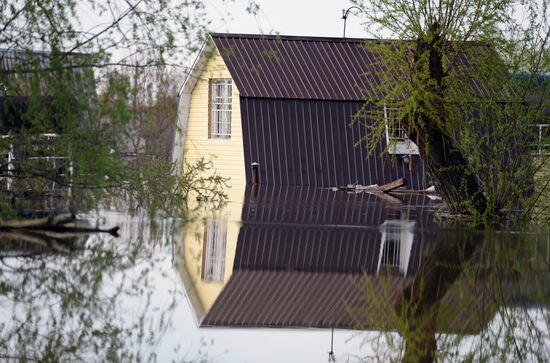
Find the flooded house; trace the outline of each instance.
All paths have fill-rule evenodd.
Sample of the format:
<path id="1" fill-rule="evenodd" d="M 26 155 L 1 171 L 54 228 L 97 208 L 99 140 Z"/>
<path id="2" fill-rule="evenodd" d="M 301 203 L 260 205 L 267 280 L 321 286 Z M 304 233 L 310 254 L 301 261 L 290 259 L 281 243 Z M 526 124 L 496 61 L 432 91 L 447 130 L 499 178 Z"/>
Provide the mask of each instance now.
<path id="1" fill-rule="evenodd" d="M 392 140 L 396 130 L 386 132 L 373 155 L 354 144 L 368 132 L 365 124 L 350 122 L 368 100 L 376 100 L 377 60 L 363 39 L 213 34 L 207 40 L 179 94 L 178 125 L 181 132 L 176 138 L 173 158 L 180 170 L 202 158 L 211 159 L 217 174 L 230 178 L 227 204 L 218 210 L 202 204 L 200 216 L 185 226 L 172 254 L 196 325 L 207 335 L 218 329 L 229 334 L 251 334 L 288 328 L 303 331 L 316 329 L 402 332 L 424 319 L 429 322 L 426 341 L 433 342 L 436 336 L 482 336 L 497 323 L 503 310 L 515 308 L 517 301 L 527 301 L 527 306 L 534 305 L 539 297 L 517 291 L 515 277 L 492 266 L 509 266 L 516 256 L 492 252 L 506 242 L 505 252 L 520 245 L 512 233 L 508 242 L 499 230 L 493 235 L 479 231 L 444 227 L 434 220 L 434 213 L 442 205 L 425 194 L 408 193 L 379 196 L 374 194 L 335 192 L 329 187 L 354 183 L 365 185 L 387 183 L 404 176 L 412 189 L 428 188 L 431 184 L 415 144 L 401 132 L 398 140 Z M 400 309 L 407 304 L 421 308 L 409 316 Z M 388 106 L 383 113 L 387 121 L 392 115 Z M 544 239 L 543 248 L 549 247 L 550 240 Z"/>
<path id="2" fill-rule="evenodd" d="M 260 184 L 277 185 L 302 185 L 326 187 L 355 183 L 363 185 L 383 184 L 405 177 L 411 189 L 425 189 L 431 185 L 424 166 L 418 155 L 418 149 L 402 130 L 387 130 L 374 152 L 369 155 L 365 144 L 357 145 L 366 135 L 368 124 L 375 120 L 365 120 L 351 124 L 354 117 L 367 101 L 379 100 L 380 96 L 377 86 L 380 60 L 368 45 L 378 42 L 361 39 L 268 35 L 211 34 L 206 41 L 179 93 L 178 127 L 181 132 L 176 135 L 173 159 L 180 169 L 187 163 L 192 164 L 201 158 L 211 160 L 218 174 L 231 179 L 230 183 L 252 182 L 255 177 Z M 389 106 L 384 113 L 386 120 L 393 116 Z"/>

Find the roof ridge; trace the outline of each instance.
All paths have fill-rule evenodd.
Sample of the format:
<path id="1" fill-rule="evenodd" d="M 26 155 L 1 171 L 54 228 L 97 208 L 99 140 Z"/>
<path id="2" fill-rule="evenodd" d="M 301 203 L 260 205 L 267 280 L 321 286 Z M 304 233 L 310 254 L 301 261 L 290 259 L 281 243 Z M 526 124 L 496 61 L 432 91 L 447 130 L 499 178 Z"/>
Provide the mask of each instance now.
<path id="1" fill-rule="evenodd" d="M 272 34 L 239 33 L 225 33 L 213 32 L 209 34 L 214 38 L 223 39 L 237 38 L 240 39 L 262 39 L 277 40 L 277 39 L 289 41 L 336 42 L 345 43 L 343 42 L 354 43 L 364 43 L 365 41 L 382 43 L 405 42 L 415 42 L 414 40 L 410 40 L 393 38 L 347 38 L 337 37 L 315 36 L 290 35 Z M 487 46 L 487 44 L 480 41 L 472 40 L 470 41 L 464 41 L 465 44 L 477 46 Z"/>
<path id="2" fill-rule="evenodd" d="M 214 32 L 209 34 L 214 38 L 230 38 L 253 39 L 276 39 L 296 41 L 317 41 L 340 42 L 348 42 L 355 43 L 367 41 L 383 41 L 394 40 L 392 39 L 359 38 L 325 37 L 327 36 L 312 36 L 272 34 L 264 34 L 242 33 L 218 33 Z"/>

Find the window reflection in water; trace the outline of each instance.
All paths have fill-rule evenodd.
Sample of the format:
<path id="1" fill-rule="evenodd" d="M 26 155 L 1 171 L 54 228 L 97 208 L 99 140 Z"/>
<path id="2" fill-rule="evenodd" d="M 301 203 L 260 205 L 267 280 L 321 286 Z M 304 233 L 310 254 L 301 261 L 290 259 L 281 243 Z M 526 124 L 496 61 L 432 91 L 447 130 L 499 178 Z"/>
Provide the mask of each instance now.
<path id="1" fill-rule="evenodd" d="M 407 272 L 411 253 L 412 246 L 414 241 L 414 234 L 413 230 L 416 222 L 403 219 L 394 219 L 386 220 L 379 228 L 381 235 L 381 240 L 380 253 L 378 263 L 377 272 L 389 272 L 398 273 L 407 276 Z"/>
<path id="2" fill-rule="evenodd" d="M 208 218 L 205 225 L 204 240 L 202 259 L 202 267 L 201 276 L 202 280 L 206 281 L 223 282 L 224 278 L 227 237 L 227 219 L 215 218 Z"/>

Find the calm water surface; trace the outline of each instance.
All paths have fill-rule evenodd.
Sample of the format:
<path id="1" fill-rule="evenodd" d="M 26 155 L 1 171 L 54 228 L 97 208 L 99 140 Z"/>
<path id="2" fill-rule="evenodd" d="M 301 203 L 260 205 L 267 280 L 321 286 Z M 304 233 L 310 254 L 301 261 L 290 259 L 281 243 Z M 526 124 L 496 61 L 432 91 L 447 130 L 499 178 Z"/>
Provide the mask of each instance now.
<path id="1" fill-rule="evenodd" d="M 105 210 L 99 223 L 122 226 L 120 238 L 97 235 L 41 239 L 1 234 L 0 360 L 24 357 L 47 361 L 108 361 L 317 362 L 328 361 L 331 349 L 337 362 L 382 361 L 454 361 L 464 359 L 498 361 L 550 361 L 548 302 L 550 298 L 550 235 L 543 231 L 519 231 L 511 227 L 496 231 L 459 229 L 433 217 L 440 203 L 423 195 L 381 196 L 336 192 L 326 189 L 263 186 L 255 190 L 248 188 L 220 209 L 207 205 L 197 205 L 193 221 L 184 225 L 180 220 L 160 220 L 153 223 L 146 218 Z"/>

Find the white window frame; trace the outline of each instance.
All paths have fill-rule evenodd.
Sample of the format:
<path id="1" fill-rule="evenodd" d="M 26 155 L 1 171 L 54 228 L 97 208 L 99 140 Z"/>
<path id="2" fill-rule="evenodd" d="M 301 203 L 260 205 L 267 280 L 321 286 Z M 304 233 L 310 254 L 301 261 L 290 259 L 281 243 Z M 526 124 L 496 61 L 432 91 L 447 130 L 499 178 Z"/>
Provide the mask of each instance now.
<path id="1" fill-rule="evenodd" d="M 418 155 L 419 153 L 417 145 L 409 139 L 401 125 L 400 120 L 392 120 L 391 118 L 395 116 L 399 111 L 395 108 L 384 105 L 384 117 L 386 136 L 386 140 L 388 147 L 388 154 L 397 154 Z M 392 136 L 392 129 L 397 130 L 398 136 Z"/>
<path id="2" fill-rule="evenodd" d="M 210 101 L 210 138 L 215 139 L 230 139 L 231 137 L 232 96 L 232 79 L 211 79 Z"/>

